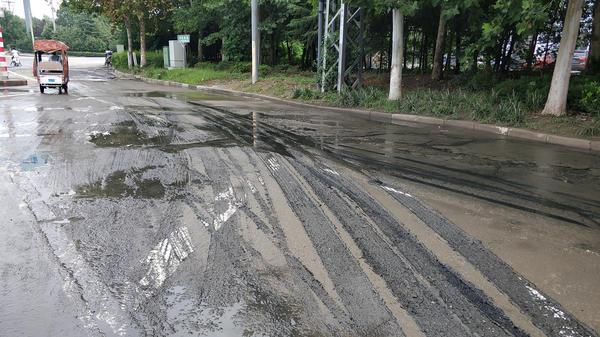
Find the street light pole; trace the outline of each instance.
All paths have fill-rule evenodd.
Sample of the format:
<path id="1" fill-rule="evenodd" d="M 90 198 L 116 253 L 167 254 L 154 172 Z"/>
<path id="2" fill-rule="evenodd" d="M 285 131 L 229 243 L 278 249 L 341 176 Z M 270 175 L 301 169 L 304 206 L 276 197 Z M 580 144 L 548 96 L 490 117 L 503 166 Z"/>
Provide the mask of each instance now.
<path id="1" fill-rule="evenodd" d="M 252 83 L 254 84 L 258 81 L 259 73 L 260 51 L 260 34 L 258 29 L 259 19 L 259 15 L 258 0 L 251 0 L 251 4 L 252 38 Z"/>

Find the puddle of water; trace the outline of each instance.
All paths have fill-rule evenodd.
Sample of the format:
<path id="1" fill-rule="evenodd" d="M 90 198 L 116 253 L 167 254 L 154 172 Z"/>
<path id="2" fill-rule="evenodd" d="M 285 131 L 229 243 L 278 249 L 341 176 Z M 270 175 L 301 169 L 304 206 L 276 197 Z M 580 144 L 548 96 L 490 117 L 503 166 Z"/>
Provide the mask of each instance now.
<path id="1" fill-rule="evenodd" d="M 32 154 L 20 163 L 20 166 L 23 171 L 32 171 L 41 166 L 43 166 L 47 164 L 49 160 L 49 156 L 44 154 L 40 155 L 41 154 Z"/>
<path id="2" fill-rule="evenodd" d="M 221 95 L 198 91 L 180 92 L 149 91 L 145 92 L 133 92 L 125 93 L 124 96 L 129 97 L 136 97 L 159 98 L 166 98 L 180 100 L 184 101 L 193 100 L 232 100 L 232 98 L 228 96 L 223 96 Z"/>
<path id="3" fill-rule="evenodd" d="M 149 179 L 141 179 L 141 172 L 134 172 L 129 174 L 124 171 L 116 171 L 105 178 L 90 184 L 79 186 L 76 190 L 77 196 L 83 198 L 101 197 L 110 198 L 128 197 L 129 196 L 145 199 L 159 199 L 163 197 L 165 193 L 165 187 L 157 178 Z"/>
<path id="4" fill-rule="evenodd" d="M 153 145 L 168 144 L 168 136 L 163 136 L 149 137 L 138 129 L 134 121 L 126 121 L 125 122 L 117 123 L 112 131 L 104 133 L 94 133 L 90 134 L 90 142 L 91 142 L 100 147 L 117 147 L 128 146 Z"/>

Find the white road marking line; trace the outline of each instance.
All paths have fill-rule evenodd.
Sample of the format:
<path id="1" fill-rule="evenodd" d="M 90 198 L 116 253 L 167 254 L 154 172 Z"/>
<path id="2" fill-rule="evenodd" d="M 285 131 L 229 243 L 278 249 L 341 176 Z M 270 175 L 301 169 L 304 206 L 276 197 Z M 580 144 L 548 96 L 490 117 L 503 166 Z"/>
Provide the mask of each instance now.
<path id="1" fill-rule="evenodd" d="M 21 94 L 7 95 L 4 95 L 0 96 L 0 98 L 6 98 L 17 97 L 26 96 L 34 94 L 35 93 L 25 93 Z"/>
<path id="2" fill-rule="evenodd" d="M 37 79 L 35 79 L 35 78 L 23 75 L 17 73 L 9 70 L 8 72 L 11 74 L 15 75 L 22 78 L 26 79 L 30 81 L 37 81 Z"/>

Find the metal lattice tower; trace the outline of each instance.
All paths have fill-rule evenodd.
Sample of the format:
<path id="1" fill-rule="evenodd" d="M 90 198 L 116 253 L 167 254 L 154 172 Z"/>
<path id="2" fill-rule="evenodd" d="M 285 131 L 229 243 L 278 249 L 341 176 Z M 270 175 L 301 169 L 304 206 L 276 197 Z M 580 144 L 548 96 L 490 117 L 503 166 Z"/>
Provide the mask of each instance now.
<path id="1" fill-rule="evenodd" d="M 362 22 L 363 10 L 359 7 L 354 7 L 347 4 L 342 0 L 320 0 L 324 12 L 319 14 L 324 16 L 324 27 L 322 27 L 323 42 L 320 54 L 321 70 L 320 88 L 324 92 L 331 87 L 331 76 L 335 75 L 335 81 L 332 86 L 339 92 L 349 88 L 354 89 L 362 87 L 362 74 L 364 53 L 363 26 Z"/>

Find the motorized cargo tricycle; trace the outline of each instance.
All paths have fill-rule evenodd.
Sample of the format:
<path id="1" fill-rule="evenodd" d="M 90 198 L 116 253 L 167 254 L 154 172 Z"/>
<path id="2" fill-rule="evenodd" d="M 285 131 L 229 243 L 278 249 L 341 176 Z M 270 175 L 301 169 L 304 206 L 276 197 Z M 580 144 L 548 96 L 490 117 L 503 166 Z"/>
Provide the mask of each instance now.
<path id="1" fill-rule="evenodd" d="M 67 52 L 69 48 L 65 43 L 55 40 L 36 40 L 34 43 L 34 52 L 33 75 L 37 78 L 41 94 L 44 93 L 45 89 L 50 88 L 58 89 L 59 94 L 63 93 L 68 94 L 69 70 L 68 57 Z"/>

